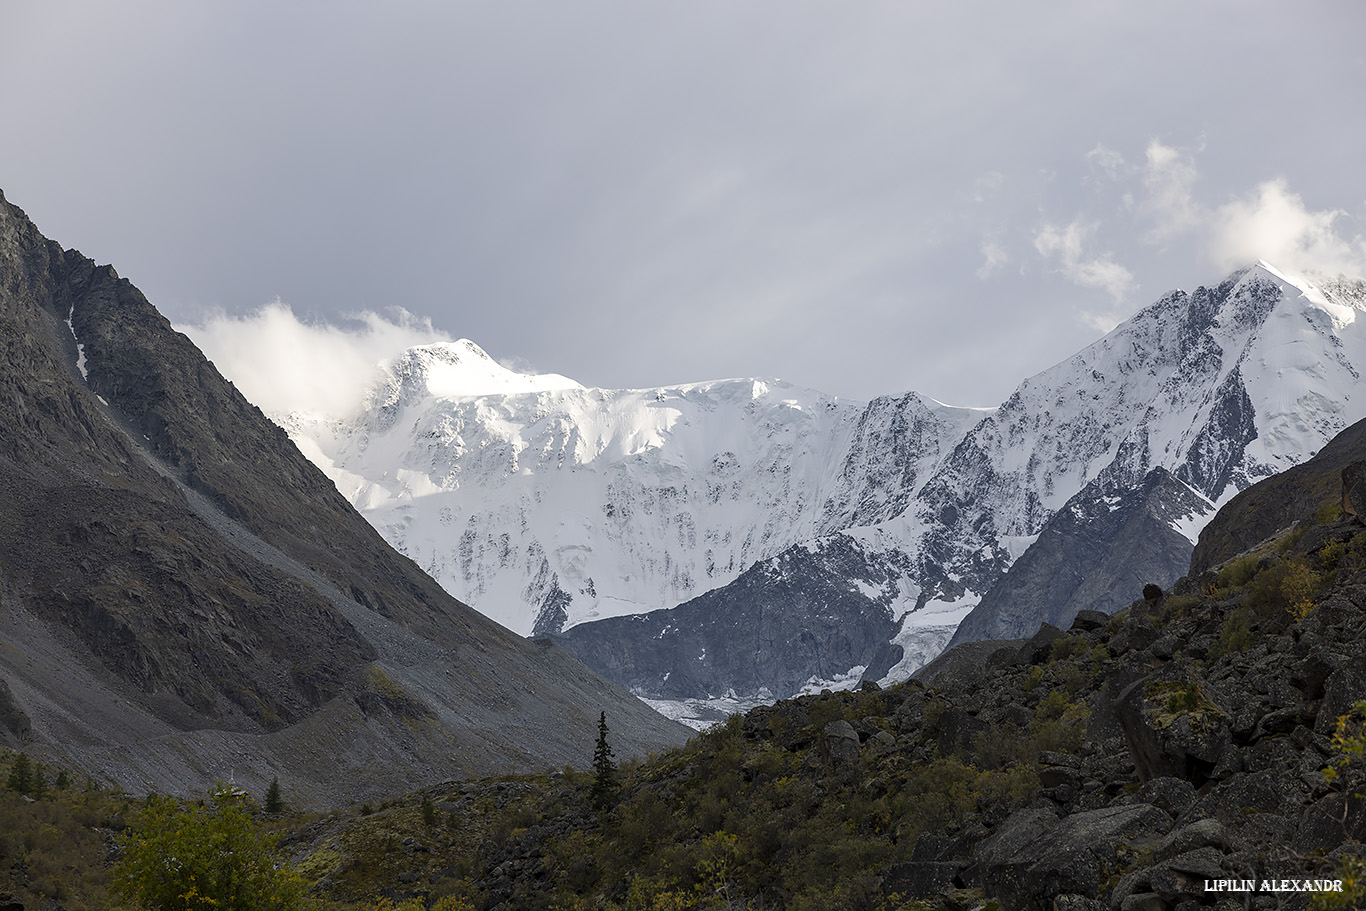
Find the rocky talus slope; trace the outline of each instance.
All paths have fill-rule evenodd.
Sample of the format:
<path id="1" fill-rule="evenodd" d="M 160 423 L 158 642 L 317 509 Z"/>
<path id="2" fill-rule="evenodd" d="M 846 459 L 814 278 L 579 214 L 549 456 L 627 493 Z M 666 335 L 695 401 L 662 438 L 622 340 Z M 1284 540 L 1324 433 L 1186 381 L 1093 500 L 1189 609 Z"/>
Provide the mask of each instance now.
<path id="1" fill-rule="evenodd" d="M 354 895 L 395 885 L 366 870 L 403 869 L 399 894 L 463 893 L 483 909 L 617 908 L 914 909 L 918 911 L 1173 911 L 1360 907 L 1366 890 L 1366 526 L 1340 506 L 1345 477 L 1349 503 L 1366 502 L 1366 462 L 1341 463 L 1332 447 L 1302 470 L 1301 477 L 1337 476 L 1339 486 L 1294 527 L 1260 540 L 1258 515 L 1231 504 L 1216 530 L 1223 542 L 1242 541 L 1231 560 L 1187 576 L 1165 593 L 1153 587 L 1118 614 L 1082 610 L 1066 630 L 1046 625 L 1026 641 L 969 643 L 944 655 L 913 680 L 884 689 L 868 681 L 857 691 L 804 696 L 759 708 L 695 738 L 685 747 L 624 770 L 619 795 L 600 813 L 591 804 L 589 775 L 437 788 L 369 817 L 333 818 L 297 836 L 299 858 L 328 858 L 330 882 Z M 361 834 L 414 818 L 424 796 L 450 818 L 425 825 L 402 850 Z M 1263 885 L 1341 882 L 1344 891 L 1266 891 Z M 456 847 L 469 825 L 493 833 L 476 851 Z M 1249 892 L 1207 890 L 1216 881 L 1253 881 Z"/>
<path id="2" fill-rule="evenodd" d="M 525 642 L 449 596 L 412 562 L 393 551 L 279 429 L 246 400 L 125 278 L 43 237 L 29 219 L 0 195 L 0 643 L 0 745 L 23 746 L 48 760 L 74 766 L 133 791 L 194 792 L 229 774 L 251 787 L 279 776 L 299 781 L 300 800 L 317 805 L 388 793 L 444 777 L 587 760 L 592 740 L 573 735 L 606 708 L 621 713 L 632 751 L 678 742 L 684 733 L 553 646 Z"/>

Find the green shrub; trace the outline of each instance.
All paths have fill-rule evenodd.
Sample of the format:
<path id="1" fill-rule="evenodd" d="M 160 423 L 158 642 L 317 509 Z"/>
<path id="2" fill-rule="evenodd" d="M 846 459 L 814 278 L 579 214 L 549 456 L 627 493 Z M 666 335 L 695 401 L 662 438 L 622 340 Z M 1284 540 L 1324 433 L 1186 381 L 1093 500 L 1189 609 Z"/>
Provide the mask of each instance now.
<path id="1" fill-rule="evenodd" d="M 1076 752 L 1084 741 L 1090 712 L 1084 704 L 1070 702 L 1066 690 L 1054 689 L 1041 701 L 1036 709 L 1035 718 L 1030 727 L 1031 734 L 1038 749 L 1047 751 Z"/>
<path id="2" fill-rule="evenodd" d="M 198 909 L 221 911 L 289 911 L 303 907 L 304 895 L 300 880 L 274 853 L 275 838 L 263 832 L 250 816 L 241 796 L 220 787 L 211 807 L 193 805 L 182 809 L 174 799 L 150 795 L 129 833 L 119 837 L 123 853 L 113 872 L 113 890 L 124 899 L 157 911 L 192 911 Z"/>
<path id="3" fill-rule="evenodd" d="M 1049 662 L 1064 660 L 1074 657 L 1087 650 L 1086 640 L 1082 636 L 1064 635 L 1053 642 L 1049 654 Z"/>
<path id="4" fill-rule="evenodd" d="M 1145 694 L 1150 702 L 1160 706 L 1153 716 L 1153 723 L 1159 728 L 1166 728 L 1182 717 L 1189 717 L 1193 723 L 1202 724 L 1209 722 L 1214 716 L 1224 714 L 1206 695 L 1198 680 L 1174 680 L 1170 681 L 1151 681 L 1145 685 Z"/>
<path id="5" fill-rule="evenodd" d="M 1259 554 L 1254 553 L 1230 560 L 1218 569 L 1215 584 L 1222 591 L 1227 591 L 1244 587 L 1252 580 L 1257 573 L 1257 566 L 1262 558 Z"/>
<path id="6" fill-rule="evenodd" d="M 1342 888 L 1340 892 L 1324 891 L 1314 893 L 1310 900 L 1309 908 L 1313 911 L 1353 911 L 1366 905 L 1366 859 L 1347 855 L 1342 858 L 1333 877 L 1342 881 Z"/>
<path id="7" fill-rule="evenodd" d="M 1255 640 L 1253 628 L 1256 617 L 1251 608 L 1241 607 L 1231 612 L 1221 625 L 1219 635 L 1210 651 L 1209 658 L 1212 661 L 1224 655 L 1240 653 L 1249 649 Z"/>
<path id="8" fill-rule="evenodd" d="M 1320 504 L 1316 513 L 1316 520 L 1320 525 L 1340 520 L 1344 514 L 1341 497 L 1332 497 L 1325 500 Z"/>
<path id="9" fill-rule="evenodd" d="M 1322 773 L 1331 782 L 1337 781 L 1345 770 L 1360 766 L 1366 754 L 1366 700 L 1355 702 L 1351 710 L 1336 721 L 1332 743 L 1335 759 Z"/>

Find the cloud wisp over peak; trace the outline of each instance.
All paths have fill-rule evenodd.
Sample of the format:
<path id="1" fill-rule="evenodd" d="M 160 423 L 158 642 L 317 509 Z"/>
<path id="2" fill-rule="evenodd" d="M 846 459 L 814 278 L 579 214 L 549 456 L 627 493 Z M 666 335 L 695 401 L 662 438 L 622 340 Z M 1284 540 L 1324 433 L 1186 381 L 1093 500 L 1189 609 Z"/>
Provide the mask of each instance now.
<path id="1" fill-rule="evenodd" d="M 432 326 L 431 321 L 396 307 L 388 316 L 372 312 L 358 314 L 344 324 L 301 320 L 289 305 L 279 300 L 241 315 L 217 311 L 192 324 L 178 325 L 250 401 L 269 413 L 305 412 L 321 416 L 346 417 L 360 405 L 367 389 L 376 378 L 379 364 L 414 346 L 454 340 L 449 334 Z"/>

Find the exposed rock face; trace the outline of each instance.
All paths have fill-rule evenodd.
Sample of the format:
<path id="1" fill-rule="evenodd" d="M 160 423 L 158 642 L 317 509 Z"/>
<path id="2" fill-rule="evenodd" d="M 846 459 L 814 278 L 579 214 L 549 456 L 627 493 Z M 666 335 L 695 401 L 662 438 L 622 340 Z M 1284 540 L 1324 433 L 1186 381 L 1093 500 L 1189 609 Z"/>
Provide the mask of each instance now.
<path id="1" fill-rule="evenodd" d="M 841 548 L 845 558 L 837 571 L 812 573 L 790 553 L 744 572 L 736 584 L 700 596 L 676 608 L 575 626 L 555 638 L 587 663 L 643 696 L 670 698 L 723 694 L 730 689 L 747 694 L 766 689 L 774 694 L 798 692 L 810 679 L 829 680 L 852 673 L 854 683 L 864 673 L 861 664 L 896 632 L 889 599 L 880 599 L 850 582 L 858 576 L 859 549 L 851 541 L 836 539 L 831 546 Z"/>
<path id="2" fill-rule="evenodd" d="M 1192 556 L 1191 572 L 1202 572 L 1237 555 L 1278 531 L 1314 518 L 1319 512 L 1341 504 L 1343 492 L 1343 471 L 1366 455 L 1366 427 L 1359 423 L 1351 426 L 1327 443 L 1312 461 L 1289 469 L 1238 494 L 1201 532 Z"/>
<path id="3" fill-rule="evenodd" d="M 1074 813 L 1059 819 L 1051 810 L 1023 809 L 1009 818 L 974 853 L 984 888 L 1012 908 L 1048 910 L 1052 898 L 1061 895 L 1097 896 L 1120 846 L 1130 846 L 1168 831 L 1172 818 L 1153 806 L 1138 804 L 1130 806 L 1115 806 Z"/>
<path id="4" fill-rule="evenodd" d="M 606 707 L 627 753 L 678 740 L 684 733 L 553 648 L 522 641 L 456 601 L 381 540 L 316 468 L 123 278 L 42 237 L 23 213 L 0 197 L 0 561 L 0 636 L 11 646 L 0 655 L 0 741 L 18 742 L 136 790 L 192 792 L 233 771 L 249 787 L 279 775 L 305 803 L 334 803 L 392 791 L 436 777 L 588 759 L 596 714 Z"/>
<path id="5" fill-rule="evenodd" d="M 1185 578 L 1153 604 L 1140 601 L 1100 626 L 1083 614 L 1065 636 L 1056 630 L 1021 645 L 1002 646 L 986 662 L 970 658 L 934 682 L 940 704 L 931 724 L 940 751 L 972 759 L 987 730 L 1010 739 L 1014 725 L 1036 724 L 1048 697 L 1060 695 L 1078 710 L 1087 733 L 1080 746 L 1038 756 L 1040 791 L 1026 806 L 1001 819 L 984 810 L 975 844 L 958 845 L 936 834 L 923 834 L 914 862 L 889 868 L 883 889 L 937 889 L 911 895 L 930 899 L 952 888 L 978 887 L 1007 911 L 1048 911 L 1055 908 L 1170 909 L 1208 905 L 1206 879 L 1334 879 L 1338 858 L 1366 835 L 1366 802 L 1354 797 L 1366 780 L 1366 765 L 1351 762 L 1334 781 L 1321 774 L 1339 756 L 1325 735 L 1366 691 L 1359 644 L 1366 635 L 1366 576 L 1354 562 L 1352 575 L 1342 577 L 1301 621 L 1293 621 L 1283 607 L 1266 614 L 1261 634 L 1248 641 L 1229 640 L 1227 619 L 1261 598 L 1256 580 L 1215 599 L 1197 594 L 1212 589 L 1214 574 Z M 1276 560 L 1309 560 L 1334 542 L 1366 556 L 1366 537 L 1352 521 L 1311 529 L 1296 543 L 1268 549 L 1264 571 L 1276 574 Z M 978 733 L 965 737 L 957 731 L 970 719 Z M 956 828 L 972 832 L 977 820 L 967 819 Z M 1304 908 L 1308 897 L 1300 895 L 1288 907 Z"/>
<path id="6" fill-rule="evenodd" d="M 871 526 L 897 517 L 910 507 L 913 497 L 964 433 L 984 412 L 947 408 L 914 392 L 899 396 L 875 397 L 862 411 L 833 493 L 824 506 L 823 531 L 832 532 L 851 527 Z"/>
<path id="7" fill-rule="evenodd" d="M 1127 606 L 1152 578 L 1168 583 L 1184 573 L 1194 545 L 1176 529 L 1213 511 L 1212 504 L 1166 470 L 1157 467 L 1136 487 L 1114 487 L 1100 481 L 1090 483 L 1047 521 L 1038 538 L 958 627 L 950 646 L 979 639 L 1008 639 L 1028 635 L 1042 622 L 1065 628 L 1081 610 L 1096 610 L 1109 614 Z"/>

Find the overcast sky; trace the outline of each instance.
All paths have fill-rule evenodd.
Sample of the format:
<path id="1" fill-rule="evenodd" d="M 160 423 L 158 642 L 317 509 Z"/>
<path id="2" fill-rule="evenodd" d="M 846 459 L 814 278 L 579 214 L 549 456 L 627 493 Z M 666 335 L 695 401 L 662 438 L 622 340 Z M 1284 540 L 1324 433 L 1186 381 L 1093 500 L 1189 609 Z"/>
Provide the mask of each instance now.
<path id="1" fill-rule="evenodd" d="M 954 404 L 996 405 L 1025 377 L 1066 357 L 1168 289 L 1216 282 L 1237 265 L 1263 256 L 1285 270 L 1366 271 L 1366 5 L 1355 0 L 1181 2 L 872 2 L 584 0 L 415 3 L 0 0 L 0 188 L 50 236 L 120 270 L 179 326 L 207 322 L 233 344 L 210 353 L 227 372 L 272 370 L 260 357 L 288 339 L 313 339 L 331 365 L 359 363 L 425 337 L 470 337 L 501 361 L 606 387 L 640 387 L 733 376 L 772 376 L 855 399 L 913 389 Z M 275 387 L 286 390 L 309 360 L 295 357 Z M 313 331 L 263 306 L 279 299 Z"/>

